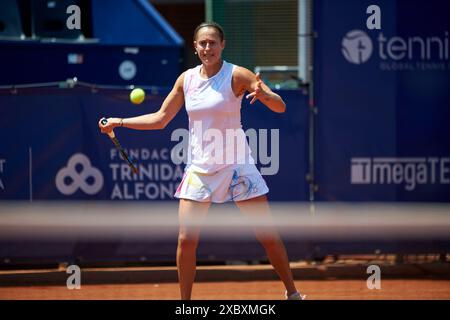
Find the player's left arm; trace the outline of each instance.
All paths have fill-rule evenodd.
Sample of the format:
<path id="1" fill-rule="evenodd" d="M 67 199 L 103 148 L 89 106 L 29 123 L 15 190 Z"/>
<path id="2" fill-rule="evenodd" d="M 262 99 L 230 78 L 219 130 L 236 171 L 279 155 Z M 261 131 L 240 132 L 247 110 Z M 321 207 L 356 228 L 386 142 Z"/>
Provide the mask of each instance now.
<path id="1" fill-rule="evenodd" d="M 277 94 L 272 91 L 261 79 L 259 73 L 255 75 L 254 73 L 247 69 L 242 67 L 237 67 L 233 75 L 233 87 L 237 89 L 238 95 L 239 95 L 246 91 L 250 92 L 246 97 L 247 99 L 251 98 L 250 104 L 252 104 L 257 100 L 259 100 L 270 109 L 275 112 L 279 113 L 283 113 L 286 109 L 286 105 L 282 98 Z"/>

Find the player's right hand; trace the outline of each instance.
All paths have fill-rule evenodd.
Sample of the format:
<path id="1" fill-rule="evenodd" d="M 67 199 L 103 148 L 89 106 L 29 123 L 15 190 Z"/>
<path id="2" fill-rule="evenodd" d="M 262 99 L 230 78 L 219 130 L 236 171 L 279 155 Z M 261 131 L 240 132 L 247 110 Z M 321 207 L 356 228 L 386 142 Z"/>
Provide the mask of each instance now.
<path id="1" fill-rule="evenodd" d="M 101 118 L 98 123 L 99 128 L 102 133 L 106 133 L 107 134 L 111 132 L 115 127 L 119 126 L 121 118 Z"/>

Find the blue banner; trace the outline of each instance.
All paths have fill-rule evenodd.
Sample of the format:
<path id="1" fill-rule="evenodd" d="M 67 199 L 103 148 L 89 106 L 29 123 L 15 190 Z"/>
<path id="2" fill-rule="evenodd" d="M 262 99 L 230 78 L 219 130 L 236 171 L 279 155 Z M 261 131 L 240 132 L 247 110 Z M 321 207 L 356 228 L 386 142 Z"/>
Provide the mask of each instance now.
<path id="1" fill-rule="evenodd" d="M 450 65 L 449 52 L 450 2 L 437 0 L 426 2 L 416 0 L 378 1 L 380 16 L 380 29 L 369 29 L 367 22 L 374 12 L 366 13 L 367 8 L 374 2 L 357 0 L 337 1 L 324 0 L 315 2 L 314 16 L 317 35 L 314 60 L 315 66 L 315 92 L 318 106 L 316 149 L 316 177 L 319 187 L 318 200 L 354 201 L 450 201 L 450 128 L 445 122 L 450 116 Z"/>
<path id="2" fill-rule="evenodd" d="M 171 200 L 182 177 L 185 164 L 173 151 L 181 144 L 188 142 L 187 115 L 184 108 L 163 131 L 140 131 L 117 128 L 115 132 L 120 142 L 140 169 L 138 174 L 134 175 L 108 137 L 99 131 L 97 122 L 102 116 L 130 117 L 157 111 L 168 93 L 166 90 L 149 89 L 144 104 L 134 105 L 128 100 L 129 90 L 97 90 L 93 92 L 88 89 L 76 87 L 72 89 L 20 89 L 15 94 L 5 90 L 0 97 L 2 107 L 0 111 L 0 135 L 3 141 L 0 147 L 0 199 L 47 200 Z M 298 201 L 307 199 L 307 185 L 305 180 L 307 152 L 307 118 L 306 97 L 296 91 L 280 92 L 287 104 L 287 112 L 283 114 L 274 113 L 260 103 L 249 105 L 248 101 L 243 102 L 242 122 L 252 148 L 253 155 L 271 190 L 269 196 L 271 200 Z"/>

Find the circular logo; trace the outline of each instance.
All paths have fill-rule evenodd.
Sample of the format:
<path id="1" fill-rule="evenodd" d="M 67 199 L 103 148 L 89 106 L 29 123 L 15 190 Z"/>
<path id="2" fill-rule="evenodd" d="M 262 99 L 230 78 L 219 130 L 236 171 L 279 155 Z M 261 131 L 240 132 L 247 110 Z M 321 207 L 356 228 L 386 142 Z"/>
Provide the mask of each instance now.
<path id="1" fill-rule="evenodd" d="M 361 64 L 365 62 L 369 59 L 371 55 L 373 50 L 373 46 L 372 41 L 368 35 L 364 31 L 360 30 L 352 30 L 346 34 L 342 41 L 342 52 L 347 61 L 354 64 Z"/>
<path id="2" fill-rule="evenodd" d="M 104 179 L 100 171 L 96 168 L 92 166 L 88 157 L 81 153 L 75 153 L 69 160 L 66 167 L 62 168 L 57 174 L 55 183 L 58 190 L 65 195 L 70 195 L 74 193 L 79 189 L 90 195 L 93 195 L 99 192 L 103 186 Z M 82 170 L 77 170 L 80 166 Z"/>
<path id="3" fill-rule="evenodd" d="M 134 62 L 129 60 L 126 60 L 122 62 L 119 67 L 119 74 L 123 80 L 130 80 L 134 78 L 137 72 L 137 68 L 135 63 Z"/>

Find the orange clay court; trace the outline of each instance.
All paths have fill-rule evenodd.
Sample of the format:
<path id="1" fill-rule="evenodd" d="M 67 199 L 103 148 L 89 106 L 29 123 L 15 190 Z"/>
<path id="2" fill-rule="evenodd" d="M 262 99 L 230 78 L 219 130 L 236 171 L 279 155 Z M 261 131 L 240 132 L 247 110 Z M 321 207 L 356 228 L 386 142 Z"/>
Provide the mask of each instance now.
<path id="1" fill-rule="evenodd" d="M 388 257 L 378 261 L 373 257 L 358 257 L 348 256 L 332 262 L 313 263 L 299 262 L 291 263 L 297 287 L 311 300 L 446 300 L 450 299 L 450 267 L 448 263 L 436 261 L 427 257 L 421 261 L 412 261 L 400 264 L 394 262 Z M 67 290 L 65 268 L 57 269 L 0 271 L 0 299 L 50 300 L 79 299 L 86 300 L 97 299 L 176 300 L 180 298 L 175 267 L 130 267 L 126 268 L 82 268 L 81 289 Z M 200 266 L 197 273 L 197 281 L 194 286 L 192 299 L 197 300 L 282 300 L 284 291 L 282 283 L 278 281 L 270 265 L 241 265 L 237 266 Z M 366 283 L 367 279 L 366 268 L 373 263 L 380 265 L 382 274 L 381 289 L 368 289 Z"/>

